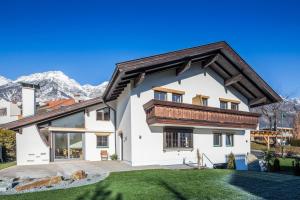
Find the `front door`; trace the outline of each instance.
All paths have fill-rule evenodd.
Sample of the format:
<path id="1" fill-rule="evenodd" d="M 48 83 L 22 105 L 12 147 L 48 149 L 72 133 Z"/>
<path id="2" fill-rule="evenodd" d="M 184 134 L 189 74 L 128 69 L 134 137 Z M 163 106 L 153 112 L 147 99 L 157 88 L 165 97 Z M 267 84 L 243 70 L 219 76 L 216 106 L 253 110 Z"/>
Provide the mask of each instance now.
<path id="1" fill-rule="evenodd" d="M 83 159 L 83 134 L 81 133 L 68 133 L 57 132 L 53 133 L 53 146 L 54 160 L 58 160 L 77 159 Z"/>

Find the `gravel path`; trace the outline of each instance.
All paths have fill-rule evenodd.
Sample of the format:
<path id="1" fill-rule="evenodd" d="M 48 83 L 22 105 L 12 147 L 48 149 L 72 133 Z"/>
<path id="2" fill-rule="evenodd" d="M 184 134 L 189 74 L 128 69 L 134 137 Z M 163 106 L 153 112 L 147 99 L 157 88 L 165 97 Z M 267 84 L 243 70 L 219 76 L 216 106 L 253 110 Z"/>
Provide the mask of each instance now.
<path id="1" fill-rule="evenodd" d="M 88 175 L 87 178 L 80 180 L 74 181 L 70 180 L 62 181 L 60 184 L 54 185 L 50 187 L 35 188 L 35 189 L 28 190 L 17 192 L 14 188 L 10 189 L 5 192 L 0 192 L 0 195 L 9 195 L 26 193 L 33 192 L 45 191 L 49 190 L 64 189 L 76 187 L 93 184 L 103 180 L 108 177 L 109 173 L 102 173 L 104 174 L 92 175 Z"/>

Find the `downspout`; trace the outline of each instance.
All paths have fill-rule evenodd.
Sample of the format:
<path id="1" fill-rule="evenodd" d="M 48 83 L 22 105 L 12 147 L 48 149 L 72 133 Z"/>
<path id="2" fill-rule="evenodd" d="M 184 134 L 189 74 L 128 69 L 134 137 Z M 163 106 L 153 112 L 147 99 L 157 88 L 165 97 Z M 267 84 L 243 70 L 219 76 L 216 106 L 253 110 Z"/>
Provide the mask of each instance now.
<path id="1" fill-rule="evenodd" d="M 114 130 L 115 135 L 114 133 L 115 137 L 114 138 L 115 140 L 115 146 L 114 153 L 117 154 L 116 150 L 117 146 L 117 126 L 116 128 L 117 119 L 116 110 L 109 105 L 107 103 L 103 98 L 103 103 L 108 107 L 113 110 L 114 114 L 114 124 L 115 132 Z"/>

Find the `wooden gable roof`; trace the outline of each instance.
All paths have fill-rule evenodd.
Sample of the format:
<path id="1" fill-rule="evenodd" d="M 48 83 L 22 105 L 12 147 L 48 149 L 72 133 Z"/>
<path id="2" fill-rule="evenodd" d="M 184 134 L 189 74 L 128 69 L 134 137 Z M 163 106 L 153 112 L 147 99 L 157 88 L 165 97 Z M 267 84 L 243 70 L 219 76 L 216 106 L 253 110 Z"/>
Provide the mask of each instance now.
<path id="1" fill-rule="evenodd" d="M 103 98 L 105 101 L 109 101 L 117 99 L 127 85 L 132 81 L 136 85 L 142 82 L 146 75 L 163 70 L 170 69 L 176 69 L 176 74 L 184 73 L 193 63 L 201 63 L 201 68 L 209 68 L 221 76 L 224 80 L 225 86 L 230 86 L 234 88 L 247 98 L 251 107 L 255 107 L 266 104 L 278 102 L 282 100 L 282 99 L 249 65 L 224 41 L 210 44 L 181 50 L 157 55 L 134 60 L 118 63 L 110 81 L 104 93 Z"/>

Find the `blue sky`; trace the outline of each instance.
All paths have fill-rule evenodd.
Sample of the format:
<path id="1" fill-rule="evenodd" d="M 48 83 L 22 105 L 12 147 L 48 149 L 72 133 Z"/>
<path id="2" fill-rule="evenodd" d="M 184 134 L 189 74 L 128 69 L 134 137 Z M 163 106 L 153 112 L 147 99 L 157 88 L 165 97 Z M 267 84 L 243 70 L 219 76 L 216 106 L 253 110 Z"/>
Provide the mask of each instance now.
<path id="1" fill-rule="evenodd" d="M 213 42 L 223 40 L 227 41 L 274 89 L 283 95 L 300 96 L 300 1 L 259 0 L 197 1 L 154 1 L 99 1 L 84 0 L 80 1 L 30 0 L 0 0 L 0 75 L 13 79 L 22 75 L 51 70 L 60 70 L 81 83 L 98 84 L 109 79 L 117 62 Z"/>

